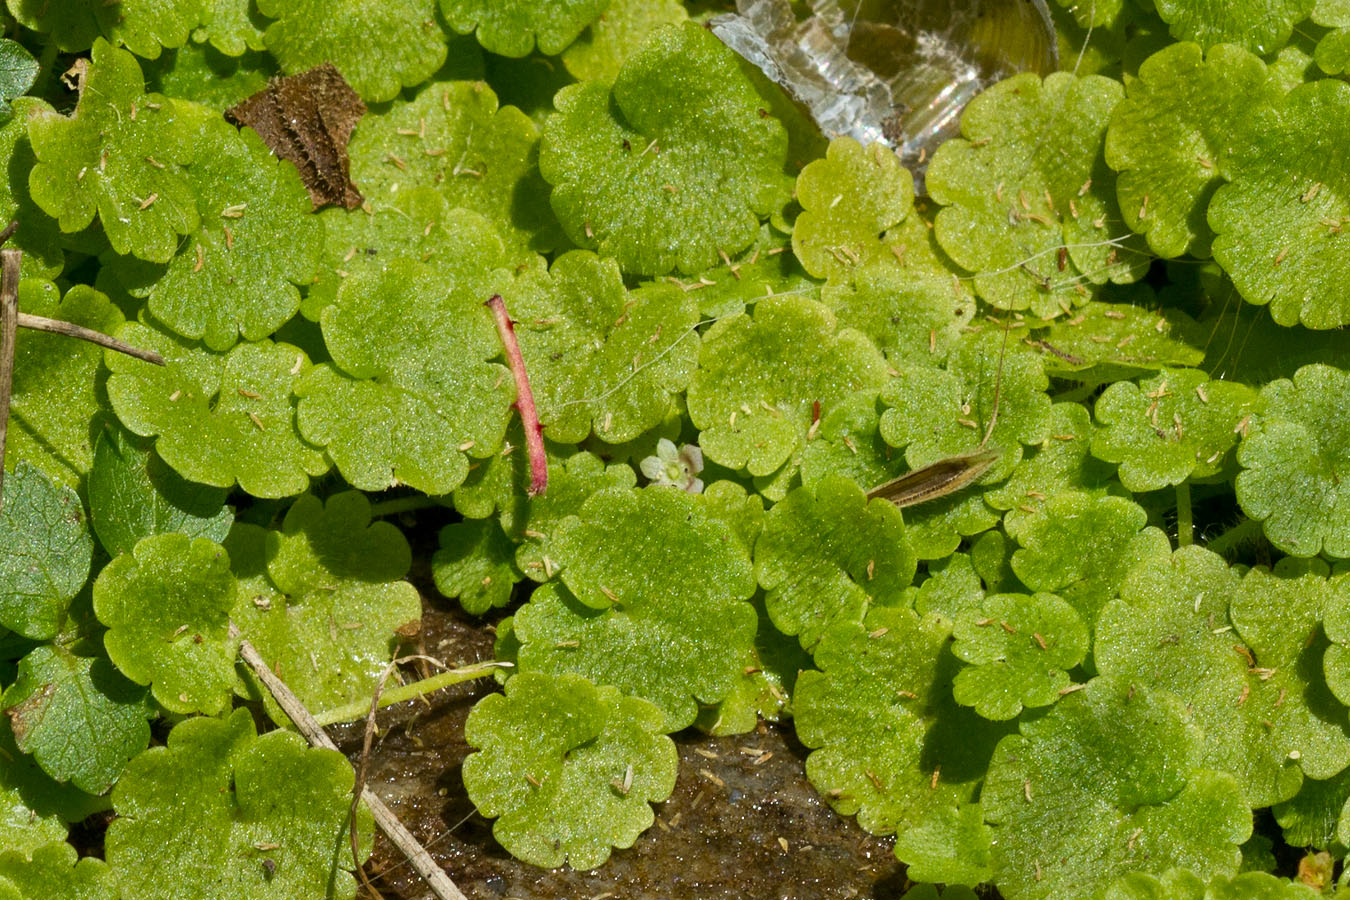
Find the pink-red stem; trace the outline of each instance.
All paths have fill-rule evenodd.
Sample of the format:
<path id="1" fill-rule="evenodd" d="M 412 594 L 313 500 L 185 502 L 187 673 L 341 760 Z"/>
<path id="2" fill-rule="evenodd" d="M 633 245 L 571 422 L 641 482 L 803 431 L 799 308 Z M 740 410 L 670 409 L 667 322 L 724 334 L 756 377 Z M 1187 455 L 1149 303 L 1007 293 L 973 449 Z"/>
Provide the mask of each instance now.
<path id="1" fill-rule="evenodd" d="M 510 317 L 502 297 L 496 293 L 486 303 L 493 313 L 509 367 L 514 377 L 517 390 L 516 407 L 520 415 L 524 431 L 531 476 L 528 492 L 531 497 L 545 493 L 548 478 L 546 453 L 542 436 L 542 430 L 525 365 L 514 330 L 514 323 Z"/>

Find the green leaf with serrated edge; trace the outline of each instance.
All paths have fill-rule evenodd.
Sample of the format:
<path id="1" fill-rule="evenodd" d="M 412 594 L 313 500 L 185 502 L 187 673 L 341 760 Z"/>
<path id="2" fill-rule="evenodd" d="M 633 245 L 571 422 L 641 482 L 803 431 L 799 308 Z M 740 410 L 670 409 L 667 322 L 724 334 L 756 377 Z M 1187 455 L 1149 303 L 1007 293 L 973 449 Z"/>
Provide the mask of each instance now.
<path id="1" fill-rule="evenodd" d="M 549 676 L 525 672 L 506 681 L 505 694 L 491 694 L 476 704 L 465 724 L 465 740 L 479 751 L 466 757 L 463 769 L 465 787 L 481 815 L 496 819 L 492 834 L 513 855 L 536 866 L 557 867 L 566 862 L 577 871 L 598 867 L 608 859 L 613 847 L 628 848 L 655 819 L 650 803 L 665 801 L 676 785 L 677 748 L 662 732 L 662 712 L 648 702 L 623 695 L 613 687 L 595 685 L 576 675 Z"/>
<path id="2" fill-rule="evenodd" d="M 733 481 L 720 480 L 709 484 L 701 494 L 704 507 L 709 514 L 728 525 L 746 548 L 753 548 L 762 531 L 765 518 L 764 500 L 761 496 L 751 492 L 745 486 Z"/>
<path id="3" fill-rule="evenodd" d="M 32 86 L 38 74 L 40 67 L 36 59 L 18 42 L 4 38 L 0 43 L 0 115 L 10 115 L 9 102 L 26 93 Z"/>
<path id="4" fill-rule="evenodd" d="M 1111 467 L 1089 454 L 1094 431 L 1087 408 L 1075 403 L 1056 403 L 1051 407 L 1049 434 L 1015 469 L 1007 481 L 984 492 L 984 500 L 993 508 L 1005 511 L 1005 526 L 1014 533 L 1020 522 L 1040 509 L 1048 498 L 1063 491 L 1072 491 L 1097 496 L 1104 494 L 1112 476 Z"/>
<path id="5" fill-rule="evenodd" d="M 754 601 L 759 622 L 752 651 L 746 654 L 743 668 L 734 680 L 730 691 L 720 703 L 701 709 L 695 726 L 714 736 L 744 734 L 755 730 L 760 720 L 779 722 L 791 715 L 791 699 L 799 673 L 814 667 L 809 654 L 802 650 L 799 643 L 773 626 L 759 599 Z M 730 482 L 717 482 L 724 486 Z"/>
<path id="6" fill-rule="evenodd" d="M 504 366 L 488 361 L 504 353 L 484 300 L 444 281 L 432 267 L 400 258 L 382 270 L 366 270 L 344 281 L 333 304 L 323 311 L 320 323 L 334 362 L 317 366 L 294 389 L 299 399 L 296 424 L 305 439 L 325 449 L 349 483 L 363 490 L 379 490 L 402 483 L 434 495 L 447 493 L 460 485 L 468 473 L 468 455 L 480 459 L 500 452 L 515 387 Z M 383 336 L 377 345 L 368 340 L 371 333 Z"/>
<path id="7" fill-rule="evenodd" d="M 763 113 L 763 100 L 738 66 L 736 55 L 702 27 L 690 23 L 657 28 L 625 63 L 612 89 L 602 81 L 567 87 L 554 98 L 559 114 L 548 121 L 540 151 L 540 170 L 553 187 L 551 204 L 572 242 L 615 258 L 626 273 L 663 274 L 675 268 L 690 275 L 715 264 L 719 252 L 736 253 L 749 246 L 759 233 L 759 218 L 781 205 L 789 189 L 783 172 L 788 136 L 777 118 Z"/>
<path id="8" fill-rule="evenodd" d="M 1162 257 L 1209 256 L 1212 234 L 1205 220 L 1205 207 L 1222 181 L 1216 164 L 1233 146 L 1233 137 L 1254 106 L 1278 95 L 1259 56 L 1227 43 L 1213 46 L 1207 55 L 1194 43 L 1171 44 L 1146 60 L 1139 68 L 1138 77 L 1128 82 L 1127 97 L 1116 106 L 1106 137 L 1106 160 L 1118 173 L 1117 198 L 1126 225 L 1147 237 L 1150 248 Z"/>
<path id="9" fill-rule="evenodd" d="M 508 535 L 517 545 L 515 560 L 519 570 L 534 581 L 550 580 L 561 567 L 563 557 L 553 550 L 559 526 L 566 518 L 578 514 L 582 506 L 592 495 L 608 488 L 632 488 L 636 483 L 636 475 L 631 467 L 621 464 L 607 464 L 595 454 L 580 452 L 567 457 L 550 459 L 550 481 L 546 493 L 532 497 L 522 496 L 523 478 L 513 497 L 513 507 L 502 514 L 502 524 Z M 516 451 L 510 459 L 523 464 L 524 452 Z"/>
<path id="10" fill-rule="evenodd" d="M 953 654 L 970 665 L 958 672 L 953 683 L 954 700 L 991 720 L 1013 719 L 1026 707 L 1042 707 L 1055 703 L 1072 680 L 1067 672 L 1082 662 L 1088 649 L 1088 629 L 1073 607 L 1052 593 L 1030 594 L 993 594 L 986 596 L 979 610 L 965 610 L 955 619 Z"/>
<path id="11" fill-rule="evenodd" d="M 294 315 L 300 305 L 299 285 L 314 280 L 324 233 L 321 220 L 311 214 L 311 200 L 293 164 L 276 158 L 253 129 L 238 130 L 205 107 L 180 105 L 179 116 L 192 123 L 211 150 L 187 168 L 186 178 L 197 197 L 200 221 L 148 291 L 148 309 L 157 320 L 184 337 L 203 340 L 210 350 L 226 351 L 241 338 L 254 341 L 267 337 Z"/>
<path id="12" fill-rule="evenodd" d="M 445 596 L 458 599 L 466 613 L 481 616 L 493 608 L 506 606 L 511 599 L 514 587 L 523 577 L 515 565 L 515 546 L 496 521 L 488 519 L 470 520 L 446 525 L 438 534 L 439 547 L 431 558 L 431 572 L 437 588 Z"/>
<path id="13" fill-rule="evenodd" d="M 420 623 L 421 605 L 417 590 L 403 579 L 412 561 L 407 541 L 392 523 L 370 521 L 370 505 L 365 495 L 350 490 L 330 496 L 326 503 L 305 494 L 287 512 L 280 531 L 264 531 L 238 524 L 226 543 L 241 590 L 230 617 L 268 663 L 286 673 L 287 684 L 311 710 L 330 709 L 370 697 L 401 642 L 401 636 Z M 255 698 L 261 697 L 274 722 L 287 722 L 286 716 L 250 674 L 235 689 Z"/>
<path id="14" fill-rule="evenodd" d="M 610 0 L 606 9 L 568 45 L 561 55 L 561 61 L 569 73 L 579 80 L 613 81 L 620 71 L 623 63 L 636 50 L 651 31 L 662 24 L 678 25 L 690 17 L 679 0 Z M 598 4 L 604 0 L 590 0 Z"/>
<path id="15" fill-rule="evenodd" d="M 923 822 L 897 835 L 894 852 L 899 861 L 907 864 L 906 877 L 915 882 L 938 882 L 948 885 L 942 896 L 946 900 L 974 900 L 974 893 L 960 891 L 960 885 L 973 887 L 992 879 L 990 830 L 983 820 L 982 810 L 976 802 L 935 808 Z M 911 900 L 919 900 L 921 890 L 916 886 L 904 895 Z M 937 900 L 936 888 L 930 897 Z"/>
<path id="16" fill-rule="evenodd" d="M 429 187 L 409 187 L 391 195 L 390 202 L 369 202 L 352 211 L 335 205 L 318 214 L 325 226 L 325 239 L 318 274 L 301 305 L 301 312 L 309 319 L 318 321 L 322 310 L 334 302 L 341 284 L 353 274 L 387 267 L 395 258 L 408 257 L 430 265 L 448 282 L 467 293 L 486 299 L 499 285 L 496 270 L 507 263 L 502 239 L 490 219 L 473 210 L 451 207 L 441 192 Z"/>
<path id="17" fill-rule="evenodd" d="M 769 511 L 755 549 L 756 576 L 766 593 L 765 604 L 772 623 L 787 635 L 796 635 L 805 649 L 813 647 L 827 628 L 840 621 L 860 622 L 871 604 L 896 605 L 913 579 L 916 566 L 905 535 L 905 523 L 899 509 L 886 500 L 867 500 L 863 490 L 849 480 L 831 476 L 810 487 L 797 488 Z"/>
<path id="18" fill-rule="evenodd" d="M 907 471 L 904 456 L 884 441 L 879 430 L 881 411 L 875 390 L 864 390 L 843 399 L 821 417 L 813 437 L 809 427 L 807 441 L 801 452 L 801 481 L 809 488 L 828 476 L 846 477 L 867 490 L 880 485 Z"/>
<path id="19" fill-rule="evenodd" d="M 585 28 L 597 19 L 609 5 L 610 0 L 544 0 L 538 3 L 527 0 L 440 0 L 440 8 L 448 24 L 461 35 L 475 32 L 480 45 L 492 53 L 508 57 L 525 57 L 537 46 L 546 55 L 557 55 L 567 48 Z"/>
<path id="20" fill-rule="evenodd" d="M 286 513 L 280 532 L 270 532 L 267 541 L 268 574 L 275 584 L 288 595 L 297 596 L 347 581 L 370 583 L 393 583 L 404 579 L 411 565 L 411 548 L 397 526 L 385 521 L 371 522 L 371 505 L 365 495 L 355 491 L 343 491 L 323 501 L 309 494 L 299 497 Z"/>
<path id="21" fill-rule="evenodd" d="M 1194 366 L 1204 358 L 1204 351 L 1189 344 L 1184 336 L 1195 324 L 1184 313 L 1174 310 L 1151 312 L 1146 301 L 1129 304 L 1091 301 L 1068 318 L 1056 319 L 1047 328 L 1035 330 L 1028 339 L 1031 346 L 1041 352 L 1047 372 L 1055 376 L 1087 382 L 1108 382 L 1134 377 L 1141 372 L 1155 371 L 1166 366 Z"/>
<path id="22" fill-rule="evenodd" d="M 187 480 L 218 487 L 238 486 L 255 497 L 274 498 L 298 494 L 308 487 L 310 476 L 324 473 L 329 467 L 321 453 L 302 441 L 295 428 L 293 390 L 311 368 L 305 353 L 290 345 L 268 340 L 238 344 L 226 354 L 212 353 L 199 345 L 137 323 L 127 323 L 115 335 L 137 347 L 157 350 L 167 361 L 162 368 L 108 350 L 104 361 L 112 373 L 106 385 L 110 404 L 124 425 L 135 434 L 157 437 L 155 448 L 161 458 Z"/>
<path id="23" fill-rule="evenodd" d="M 1170 868 L 1158 875 L 1141 872 L 1130 872 L 1120 876 L 1103 893 L 1105 900 L 1206 900 L 1206 884 L 1194 874 L 1184 869 Z"/>
<path id="24" fill-rule="evenodd" d="M 209 45 L 191 43 L 176 50 L 163 53 L 158 60 L 146 62 L 144 66 L 147 85 L 152 91 L 176 98 L 187 98 L 221 113 L 252 95 L 266 88 L 268 79 L 278 73 L 275 61 L 264 53 L 249 51 L 238 57 L 226 56 Z"/>
<path id="25" fill-rule="evenodd" d="M 537 169 L 538 127 L 516 107 L 498 105 L 497 95 L 482 81 L 455 81 L 429 84 L 411 101 L 396 100 L 384 115 L 367 116 L 358 127 L 348 147 L 352 177 L 376 210 L 383 203 L 396 205 L 399 192 L 418 187 L 435 188 L 452 208 L 462 207 L 481 213 L 498 229 L 513 257 L 523 255 L 529 249 L 548 250 L 558 244 L 557 226 L 547 202 L 548 190 Z"/>
<path id="26" fill-rule="evenodd" d="M 950 683 L 958 664 L 947 650 L 950 622 L 932 614 L 921 619 L 909 609 L 874 607 L 863 622 L 842 622 L 827 631 L 815 650 L 815 661 L 821 670 L 801 673 L 794 694 L 794 715 L 798 738 L 812 751 L 805 765 L 811 783 L 840 815 L 856 815 L 860 826 L 873 834 L 902 833 L 925 822 L 935 811 L 972 799 L 995 742 L 1007 729 L 987 723 L 950 701 Z"/>
<path id="27" fill-rule="evenodd" d="M 1206 48 L 1222 43 L 1236 43 L 1255 53 L 1265 55 L 1280 49 L 1289 39 L 1294 25 L 1308 16 L 1318 0 L 1156 0 L 1157 12 L 1168 25 L 1171 35 L 1179 41 L 1194 41 Z"/>
<path id="28" fill-rule="evenodd" d="M 981 579 L 972 563 L 970 554 L 956 553 L 943 560 L 928 564 L 927 578 L 912 592 L 912 607 L 923 617 L 931 613 L 948 620 L 954 620 L 967 610 L 978 610 L 985 596 Z"/>
<path id="29" fill-rule="evenodd" d="M 131 552 L 118 557 L 103 569 L 93 586 L 94 612 L 109 629 L 103 640 L 109 656 L 120 671 L 137 684 L 150 685 L 156 701 L 172 712 L 217 714 L 228 707 L 237 641 L 227 636 L 230 609 L 235 605 L 237 589 L 226 551 L 212 540 L 176 534 L 159 534 L 141 540 Z"/>
<path id="30" fill-rule="evenodd" d="M 296 74 L 331 61 L 352 87 L 366 102 L 381 102 L 396 98 L 402 88 L 418 85 L 439 69 L 446 58 L 446 37 L 434 14 L 434 0 L 256 0 L 260 13 L 276 20 L 264 32 L 264 43 L 287 74 Z"/>
<path id="31" fill-rule="evenodd" d="M 199 44 L 208 43 L 217 51 L 231 57 L 240 57 L 251 51 L 261 51 L 265 48 L 264 35 L 266 21 L 256 10 L 251 0 L 208 0 L 202 25 L 193 32 L 193 40 Z"/>
<path id="32" fill-rule="evenodd" d="M 16 341 L 13 389 L 9 413 L 7 468 L 24 460 L 43 470 L 49 477 L 73 486 L 89 472 L 94 457 L 90 421 L 102 408 L 98 379 L 103 352 L 94 344 L 36 330 L 20 329 Z M 70 322 L 103 333 L 113 333 L 124 321 L 122 313 L 100 292 L 85 285 L 71 286 L 63 298 L 55 283 L 41 279 L 23 279 L 18 287 L 19 312 Z"/>
<path id="33" fill-rule="evenodd" d="M 79 497 L 73 489 L 51 481 L 43 472 L 22 462 L 4 480 L 3 504 L 0 508 L 0 625 L 26 637 L 44 641 L 55 636 L 66 616 L 69 605 L 88 579 L 93 553 L 93 542 Z"/>
<path id="34" fill-rule="evenodd" d="M 31 117 L 54 114 L 52 107 L 37 97 L 17 97 L 12 103 L 12 116 L 0 126 L 0 163 L 9 175 L 4 180 L 5 191 L 0 192 L 0 220 L 22 222 L 23 226 L 10 237 L 5 246 L 24 250 L 20 271 L 23 278 L 37 277 L 53 278 L 62 270 L 64 262 L 61 231 L 57 223 L 40 211 L 30 193 L 29 174 L 36 161 L 28 134 L 28 121 Z"/>
<path id="35" fill-rule="evenodd" d="M 63 232 L 77 231 L 90 225 L 97 214 L 107 238 L 117 252 L 156 262 L 166 262 L 178 248 L 179 236 L 193 231 L 199 224 L 196 195 L 182 167 L 194 159 L 194 135 L 181 116 L 178 104 L 157 94 L 144 94 L 143 78 L 135 57 L 101 39 L 95 42 L 83 90 L 73 115 L 69 118 L 48 110 L 35 110 L 27 119 L 29 139 L 37 161 L 29 176 L 29 187 L 37 207 L 58 220 Z"/>
<path id="36" fill-rule="evenodd" d="M 770 297 L 757 302 L 753 316 L 739 315 L 717 321 L 704 335 L 697 372 L 687 394 L 690 421 L 701 430 L 699 443 L 708 458 L 730 468 L 745 468 L 754 476 L 776 472 L 805 442 L 814 417 L 828 415 L 836 405 L 857 391 L 881 387 L 887 368 L 881 354 L 863 334 L 847 329 L 836 332 L 834 316 L 821 304 L 798 297 Z"/>
<path id="37" fill-rule="evenodd" d="M 1166 535 L 1154 527 L 1145 528 L 1146 512 L 1130 500 L 1113 496 L 1094 497 L 1074 492 L 1064 492 L 1051 497 L 1036 515 L 1029 515 L 1022 526 L 1013 536 L 1022 547 L 1013 554 L 1011 565 L 1018 578 L 1032 590 L 1054 592 L 1073 605 L 1087 623 L 1093 622 L 1102 606 L 1115 595 L 1123 578 L 1132 567 L 1151 558 L 1165 557 L 1171 550 Z"/>
<path id="38" fill-rule="evenodd" d="M 842 137 L 831 141 L 825 158 L 815 160 L 802 169 L 797 179 L 796 197 L 803 209 L 793 225 L 792 250 L 812 277 L 842 282 L 858 267 L 891 257 L 891 242 L 887 233 L 911 213 L 914 197 L 913 178 L 892 149 L 881 142 L 864 147 L 852 138 Z"/>
<path id="39" fill-rule="evenodd" d="M 940 363 L 959 342 L 976 311 L 976 304 L 960 280 L 953 274 L 909 270 L 895 265 L 875 264 L 857 269 L 847 284 L 828 285 L 821 289 L 821 299 L 835 314 L 841 326 L 859 330 L 873 340 L 892 362 Z"/>
<path id="40" fill-rule="evenodd" d="M 993 827 L 994 884 L 1009 899 L 1099 896 L 1118 876 L 1133 871 L 1157 874 L 1172 866 L 1187 868 L 1203 877 L 1234 873 L 1241 857 L 1237 846 L 1251 834 L 1251 811 L 1233 777 L 1199 768 L 1197 733 L 1185 722 L 1183 704 L 1166 693 L 1143 690 L 1123 679 L 1099 677 L 1054 705 L 1045 717 L 1022 722 L 1020 734 L 1007 736 L 997 746 L 980 798 L 987 820 Z"/>
<path id="41" fill-rule="evenodd" d="M 95 443 L 94 461 L 87 483 L 91 523 L 100 543 L 111 557 L 130 552 L 138 541 L 153 534 L 178 533 L 223 542 L 234 519 L 233 511 L 225 506 L 226 490 L 185 481 L 151 451 L 142 448 L 120 428 L 109 426 L 101 432 Z"/>
<path id="42" fill-rule="evenodd" d="M 552 544 L 562 566 L 562 580 L 581 602 L 595 609 L 626 608 L 664 596 L 724 605 L 750 597 L 755 586 L 749 551 L 724 520 L 708 511 L 700 498 L 672 488 L 653 486 L 644 489 L 610 488 L 591 495 L 574 516 L 558 522 Z M 612 539 L 618 533 L 629 537 L 622 545 Z M 701 574 L 694 577 L 691 566 Z"/>
<path id="43" fill-rule="evenodd" d="M 754 590 L 749 554 L 725 523 L 704 510 L 699 499 L 675 488 L 653 487 L 642 490 L 610 489 L 594 495 L 583 505 L 579 516 L 561 522 L 553 541 L 567 589 L 552 581 L 538 589 L 514 617 L 521 671 L 574 672 L 656 703 L 663 711 L 665 732 L 681 729 L 695 721 L 697 702 L 716 703 L 727 694 L 755 637 L 756 614 L 746 600 Z M 611 538 L 618 533 L 631 538 L 621 546 Z"/>
<path id="44" fill-rule="evenodd" d="M 68 782 L 91 794 L 101 794 L 116 781 L 127 761 L 148 746 L 151 732 L 146 720 L 151 713 L 144 688 L 127 680 L 103 657 L 80 657 L 61 647 L 43 645 L 34 649 L 19 663 L 17 680 L 0 695 L 0 707 L 4 708 L 20 750 L 33 756 L 44 771 L 60 782 Z M 94 741 L 82 741 L 73 739 L 75 735 L 98 736 Z"/>
<path id="45" fill-rule="evenodd" d="M 7 717 L 0 721 L 0 779 L 0 846 L 28 857 L 38 847 L 65 840 L 67 833 L 66 823 L 77 823 L 95 813 L 109 808 L 106 799 L 95 797 L 69 784 L 58 783 L 43 771 L 32 757 L 17 750 Z"/>
<path id="46" fill-rule="evenodd" d="M 280 730 L 257 737 L 249 712 L 241 708 L 225 719 L 194 717 L 174 727 L 165 746 L 152 748 L 132 761 L 112 794 L 117 817 L 106 833 L 106 859 L 117 876 L 123 896 L 151 900 L 172 900 L 188 889 L 200 900 L 231 900 L 242 897 L 323 897 L 352 900 L 357 883 L 351 873 L 353 852 L 347 832 L 354 774 L 350 764 L 337 751 L 307 747 L 298 735 Z M 361 860 L 370 853 L 370 813 L 362 806 L 356 815 Z"/>
<path id="47" fill-rule="evenodd" d="M 1350 769 L 1346 769 L 1326 780 L 1305 779 L 1298 794 L 1286 801 L 1275 805 L 1272 811 L 1276 821 L 1280 825 L 1285 842 L 1290 846 L 1317 849 L 1329 849 L 1337 840 L 1337 826 L 1350 794 Z"/>
<path id="48" fill-rule="evenodd" d="M 1094 414 L 1103 427 L 1092 437 L 1092 452 L 1097 458 L 1119 464 L 1120 483 L 1133 492 L 1156 490 L 1193 479 L 1211 478 L 1221 473 L 1229 450 L 1237 444 L 1241 422 L 1260 410 L 1260 394 L 1245 384 L 1210 379 L 1202 370 L 1164 368 L 1160 374 L 1136 383 L 1119 382 L 1109 385 L 1096 401 Z"/>
<path id="49" fill-rule="evenodd" d="M 1250 671 L 1254 678 L 1248 702 L 1265 711 L 1264 721 L 1271 722 L 1266 739 L 1272 749 L 1298 764 L 1309 777 L 1327 779 L 1350 765 L 1350 717 L 1345 706 L 1335 699 L 1324 680 L 1322 661 L 1329 642 L 1320 626 L 1327 611 L 1350 601 L 1350 581 L 1342 577 L 1328 581 L 1329 567 L 1321 560 L 1281 559 L 1272 570 L 1257 567 L 1245 573 L 1230 614 L 1234 627 L 1253 655 Z"/>
<path id="50" fill-rule="evenodd" d="M 1192 545 L 1135 567 L 1120 586 L 1120 598 L 1106 604 L 1097 619 L 1094 658 L 1098 671 L 1150 689 L 1170 691 L 1189 707 L 1192 721 L 1201 729 L 1201 763 L 1207 768 L 1232 774 L 1253 806 L 1265 806 L 1285 800 L 1297 793 L 1302 776 L 1298 767 L 1271 737 L 1269 699 L 1261 690 L 1259 675 L 1251 674 L 1230 626 L 1229 607 L 1240 586 L 1238 575 L 1217 555 Z M 1301 698 L 1288 697 L 1290 705 L 1303 705 Z"/>
<path id="51" fill-rule="evenodd" d="M 630 441 L 661 422 L 676 396 L 687 386 L 698 358 L 699 340 L 694 329 L 700 318 L 693 297 L 672 285 L 650 285 L 631 292 L 626 291 L 617 262 L 578 249 L 557 257 L 546 273 L 540 271 L 519 277 L 505 295 L 507 306 L 518 323 L 516 330 L 545 434 L 556 442 L 578 442 L 593 432 L 603 441 Z"/>
<path id="52" fill-rule="evenodd" d="M 79 52 L 87 49 L 99 39 L 106 37 L 115 44 L 122 44 L 139 56 L 152 59 L 159 56 L 161 49 L 181 46 L 186 42 L 190 33 L 202 20 L 206 12 L 206 0 L 185 0 L 166 3 L 161 0 L 121 0 L 113 7 L 102 0 L 69 0 L 57 4 L 45 3 L 38 0 L 8 0 L 8 9 L 24 26 L 45 34 L 64 52 Z"/>
<path id="53" fill-rule="evenodd" d="M 986 445 L 1001 452 L 980 481 L 990 483 L 1005 479 L 1022 457 L 1022 444 L 1038 444 L 1048 437 L 1051 401 L 1044 392 L 1049 384 L 1038 356 L 1009 341 L 1005 348 L 1003 334 L 989 330 L 968 337 L 951 355 L 944 370 L 925 363 L 903 362 L 897 364 L 898 373 L 881 391 L 881 401 L 889 407 L 880 418 L 880 434 L 892 447 L 903 448 L 906 461 L 914 470 L 947 457 L 984 449 L 984 437 L 994 410 L 996 383 L 998 387 L 998 417 Z"/>
<path id="54" fill-rule="evenodd" d="M 935 233 L 943 249 L 962 267 L 975 272 L 974 281 L 978 294 L 1000 309 L 1031 309 L 1036 315 L 1049 316 L 1078 299 L 1077 289 L 1091 294 L 1098 284 L 1135 281 L 1148 265 L 1141 241 L 1124 227 L 1116 204 L 1113 174 L 1101 158 L 1100 149 L 1110 114 L 1124 92 L 1119 82 L 1102 77 L 1054 73 L 1043 81 L 1033 73 L 1023 73 L 982 92 L 967 107 L 962 117 L 962 139 L 952 139 L 939 148 L 927 170 L 926 183 L 931 197 L 944 206 L 935 219 Z"/>
<path id="55" fill-rule="evenodd" d="M 1244 424 L 1237 459 L 1243 470 L 1236 477 L 1235 490 L 1238 503 L 1248 517 L 1262 522 L 1265 537 L 1278 549 L 1295 556 L 1312 556 L 1322 552 L 1338 558 L 1350 558 L 1350 532 L 1343 526 L 1350 514 L 1350 482 L 1339 476 L 1350 471 L 1350 436 L 1342 427 L 1350 413 L 1350 374 L 1329 366 L 1314 364 L 1300 368 L 1291 379 L 1274 380 L 1261 391 L 1266 411 Z"/>
<path id="56" fill-rule="evenodd" d="M 1282 326 L 1298 322 L 1315 329 L 1333 328 L 1350 323 L 1350 303 L 1339 289 L 1350 276 L 1345 260 L 1350 241 L 1350 199 L 1345 190 L 1350 173 L 1338 151 L 1350 138 L 1350 86 L 1334 79 L 1323 79 L 1295 88 L 1274 105 L 1261 105 L 1249 110 L 1231 153 L 1220 164 L 1230 182 L 1215 193 L 1207 215 L 1215 234 L 1213 253 L 1247 303 L 1269 305 L 1271 316 Z"/>
<path id="57" fill-rule="evenodd" d="M 76 900 L 116 900 L 118 893 L 115 878 L 107 865 L 100 859 L 87 857 L 80 860 L 75 848 L 64 841 L 37 848 L 28 860 L 21 852 L 0 852 L 0 896 L 4 896 L 3 885 L 12 885 L 16 891 L 12 900 L 44 900 L 49 897 Z"/>
<path id="58" fill-rule="evenodd" d="M 908 508 L 906 515 L 907 535 L 916 557 L 921 560 L 939 560 L 954 553 L 963 539 L 977 535 L 995 526 L 999 517 L 984 501 L 979 490 L 964 490 Z"/>

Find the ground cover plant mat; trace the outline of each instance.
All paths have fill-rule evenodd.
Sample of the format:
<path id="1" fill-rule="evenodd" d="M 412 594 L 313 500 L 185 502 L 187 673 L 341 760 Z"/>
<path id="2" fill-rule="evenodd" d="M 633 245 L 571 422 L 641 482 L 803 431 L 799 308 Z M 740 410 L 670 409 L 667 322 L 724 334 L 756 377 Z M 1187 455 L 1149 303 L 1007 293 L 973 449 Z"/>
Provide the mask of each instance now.
<path id="1" fill-rule="evenodd" d="M 0 900 L 432 897 L 386 834 L 392 808 L 453 884 L 439 896 L 1105 900 L 1335 897 L 1350 888 L 1350 338 L 1350 5 L 1343 0 L 961 0 L 727 0 L 4 0 L 0 14 L 0 305 Z"/>

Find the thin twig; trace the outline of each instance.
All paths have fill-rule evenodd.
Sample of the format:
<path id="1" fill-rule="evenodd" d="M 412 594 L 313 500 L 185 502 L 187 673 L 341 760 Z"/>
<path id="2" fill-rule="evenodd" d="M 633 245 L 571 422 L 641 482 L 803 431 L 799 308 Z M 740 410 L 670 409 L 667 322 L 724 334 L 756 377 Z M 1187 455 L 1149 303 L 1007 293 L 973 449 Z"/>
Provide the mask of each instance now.
<path id="1" fill-rule="evenodd" d="M 531 482 L 527 492 L 531 496 L 538 496 L 545 492 L 547 485 L 547 459 L 538 415 L 524 361 L 514 331 L 514 325 L 500 294 L 494 294 L 486 303 L 493 313 L 509 367 L 515 379 L 517 390 L 516 406 L 523 425 L 531 474 Z"/>
<path id="2" fill-rule="evenodd" d="M 13 376 L 18 319 L 17 294 L 22 251 L 13 249 L 0 250 L 0 507 L 3 503 L 3 481 L 8 421 L 12 392 Z"/>
<path id="3" fill-rule="evenodd" d="M 424 848 L 380 799 L 367 788 L 361 791 L 361 797 L 371 812 L 377 825 L 385 835 L 405 856 L 440 900 L 468 900 Z M 311 745 L 337 751 L 336 746 L 303 705 L 280 678 L 276 676 L 250 642 L 245 639 L 240 641 L 239 655 L 247 663 L 301 733 Z M 231 635 L 237 637 L 238 631 L 232 622 L 230 629 Z"/>
<path id="4" fill-rule="evenodd" d="M 0 230 L 0 246 L 7 242 L 9 238 L 13 236 L 19 226 L 18 221 L 11 221 L 4 229 Z"/>
<path id="5" fill-rule="evenodd" d="M 68 322 L 25 313 L 18 313 L 18 326 L 29 329 L 81 339 L 153 364 L 163 366 L 164 361 L 160 354 L 154 351 L 140 349 L 102 333 Z"/>

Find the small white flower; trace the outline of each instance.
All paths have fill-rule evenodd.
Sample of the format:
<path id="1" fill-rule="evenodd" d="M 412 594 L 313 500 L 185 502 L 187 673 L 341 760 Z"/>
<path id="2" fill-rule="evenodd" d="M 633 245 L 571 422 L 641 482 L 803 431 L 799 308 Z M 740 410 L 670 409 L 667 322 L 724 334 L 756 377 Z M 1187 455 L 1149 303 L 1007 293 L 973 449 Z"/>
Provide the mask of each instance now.
<path id="1" fill-rule="evenodd" d="M 696 476 L 703 470 L 703 459 L 701 449 L 695 444 L 686 444 L 679 448 L 670 440 L 663 438 L 658 443 L 656 455 L 643 459 L 640 464 L 641 473 L 653 484 L 672 486 L 696 495 L 703 491 L 704 483 Z"/>

